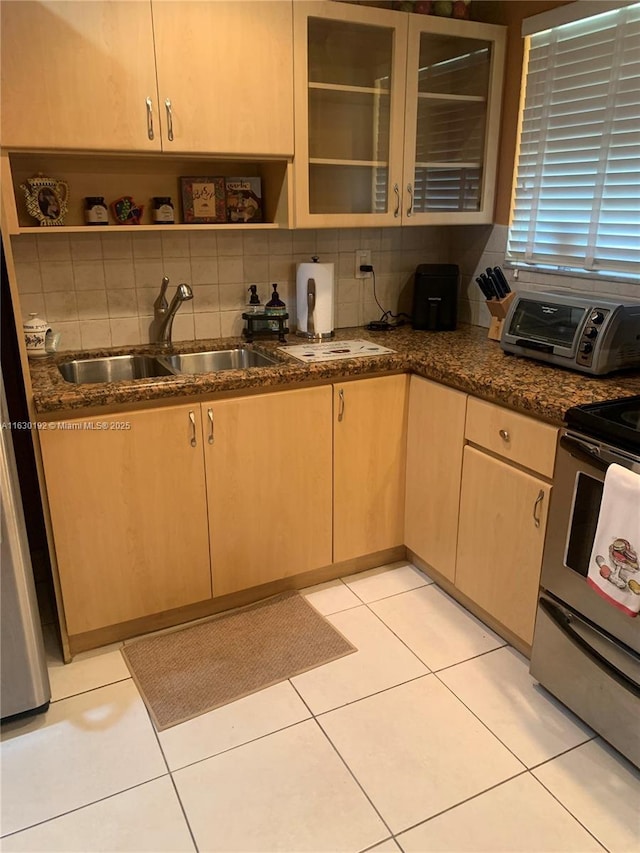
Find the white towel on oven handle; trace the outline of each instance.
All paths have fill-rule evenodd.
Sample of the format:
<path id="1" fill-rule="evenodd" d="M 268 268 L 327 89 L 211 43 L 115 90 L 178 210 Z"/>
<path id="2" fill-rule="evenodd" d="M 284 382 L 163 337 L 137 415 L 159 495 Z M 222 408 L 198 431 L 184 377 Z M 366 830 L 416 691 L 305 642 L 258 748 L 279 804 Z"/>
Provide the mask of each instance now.
<path id="1" fill-rule="evenodd" d="M 587 583 L 603 598 L 630 616 L 636 617 L 640 609 L 640 569 L 638 559 L 640 547 L 640 475 L 617 464 L 612 464 L 607 469 L 596 532 L 588 570 Z"/>

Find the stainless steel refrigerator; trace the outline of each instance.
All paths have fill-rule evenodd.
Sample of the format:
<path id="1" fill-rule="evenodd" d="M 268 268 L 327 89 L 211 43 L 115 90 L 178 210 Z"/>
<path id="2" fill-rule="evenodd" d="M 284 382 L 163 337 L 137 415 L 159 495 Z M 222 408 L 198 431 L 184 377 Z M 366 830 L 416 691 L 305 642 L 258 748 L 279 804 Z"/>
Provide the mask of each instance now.
<path id="1" fill-rule="evenodd" d="M 0 372 L 0 401 L 2 424 L 0 431 L 0 512 L 1 518 L 0 591 L 0 716 L 4 722 L 7 718 L 46 710 L 51 697 L 40 620 L 13 445 L 3 379 Z"/>

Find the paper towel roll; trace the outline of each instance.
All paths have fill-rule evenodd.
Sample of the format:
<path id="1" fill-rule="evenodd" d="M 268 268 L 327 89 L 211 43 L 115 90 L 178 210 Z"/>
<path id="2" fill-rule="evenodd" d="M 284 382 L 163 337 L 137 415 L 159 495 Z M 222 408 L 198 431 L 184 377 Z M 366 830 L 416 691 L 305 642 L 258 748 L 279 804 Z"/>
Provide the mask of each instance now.
<path id="1" fill-rule="evenodd" d="M 309 262 L 299 264 L 297 268 L 297 305 L 298 333 L 309 337 L 322 338 L 331 337 L 334 330 L 334 263 Z"/>

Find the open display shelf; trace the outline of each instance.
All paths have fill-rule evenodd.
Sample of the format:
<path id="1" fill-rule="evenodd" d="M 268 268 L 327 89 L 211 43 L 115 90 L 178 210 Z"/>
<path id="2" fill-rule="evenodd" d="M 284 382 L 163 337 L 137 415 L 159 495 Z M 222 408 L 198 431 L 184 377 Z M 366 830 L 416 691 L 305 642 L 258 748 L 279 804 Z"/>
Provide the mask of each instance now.
<path id="1" fill-rule="evenodd" d="M 2 182 L 9 233 L 17 234 L 81 233 L 99 231 L 129 232 L 179 230 L 259 230 L 290 227 L 289 214 L 289 196 L 291 162 L 286 160 L 248 161 L 177 157 L 165 154 L 149 155 L 85 154 L 65 152 L 9 152 L 2 155 Z M 261 177 L 263 219 L 261 223 L 232 223 L 198 224 L 184 222 L 180 178 L 189 176 Z M 24 193 L 19 185 L 39 173 L 66 181 L 69 187 L 68 212 L 62 226 L 42 227 L 27 211 Z M 84 199 L 88 196 L 102 196 L 107 205 L 122 196 L 130 196 L 144 209 L 140 225 L 117 224 L 109 210 L 109 224 L 100 226 L 86 225 L 84 218 Z M 152 199 L 156 196 L 171 196 L 175 212 L 175 224 L 154 224 L 152 217 Z"/>

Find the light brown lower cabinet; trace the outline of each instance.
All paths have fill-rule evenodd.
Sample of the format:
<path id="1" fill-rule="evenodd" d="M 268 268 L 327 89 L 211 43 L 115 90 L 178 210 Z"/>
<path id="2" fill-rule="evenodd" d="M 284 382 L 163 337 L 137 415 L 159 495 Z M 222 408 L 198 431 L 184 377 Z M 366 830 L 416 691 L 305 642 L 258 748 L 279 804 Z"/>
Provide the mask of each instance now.
<path id="1" fill-rule="evenodd" d="M 74 635 L 208 599 L 211 595 L 211 580 L 200 406 L 181 405 L 157 410 L 136 411 L 115 415 L 70 420 L 40 432 L 40 441 L 68 634 Z"/>
<path id="2" fill-rule="evenodd" d="M 395 375 L 354 381 L 333 385 L 334 459 L 333 531 L 333 561 L 338 562 L 402 545 L 404 540 L 404 516 L 408 375 Z"/>
<path id="3" fill-rule="evenodd" d="M 323 386 L 202 404 L 212 570 L 214 596 L 223 595 L 332 564 L 332 459 L 331 386 Z"/>
<path id="4" fill-rule="evenodd" d="M 455 586 L 527 644 L 532 642 L 549 499 L 551 487 L 544 481 L 468 445 L 464 450 Z"/>
<path id="5" fill-rule="evenodd" d="M 450 581 L 454 581 L 460 486 L 467 400 L 466 394 L 412 374 L 410 381 L 409 412 L 408 416 L 404 542 L 409 549 Z"/>

